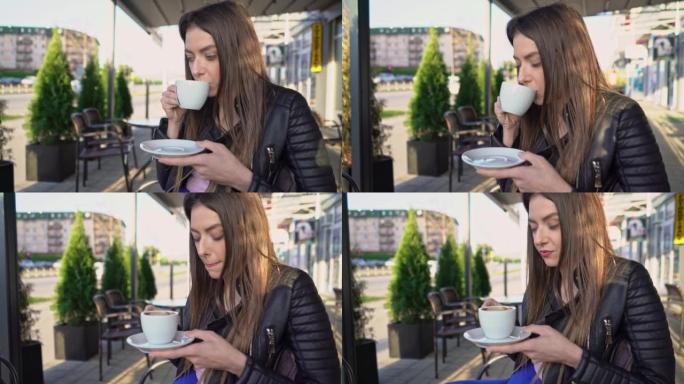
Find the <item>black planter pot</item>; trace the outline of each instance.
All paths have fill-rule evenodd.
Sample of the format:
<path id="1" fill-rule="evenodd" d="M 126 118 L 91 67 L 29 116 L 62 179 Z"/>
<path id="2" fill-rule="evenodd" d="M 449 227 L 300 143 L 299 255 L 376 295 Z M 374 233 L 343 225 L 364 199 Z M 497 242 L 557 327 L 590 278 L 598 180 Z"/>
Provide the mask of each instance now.
<path id="1" fill-rule="evenodd" d="M 444 137 L 431 142 L 416 140 L 407 141 L 407 151 L 408 173 L 411 174 L 434 176 L 438 176 L 446 172 L 448 168 L 448 139 Z"/>
<path id="2" fill-rule="evenodd" d="M 431 321 L 423 321 L 416 324 L 404 324 L 398 323 L 388 324 L 388 337 L 389 341 L 390 357 L 395 358 L 400 358 L 421 359 L 433 351 L 433 329 Z"/>
<path id="3" fill-rule="evenodd" d="M 97 353 L 98 349 L 98 327 L 97 322 L 79 326 L 61 325 L 54 326 L 55 357 L 58 359 L 86 361 Z"/>
<path id="4" fill-rule="evenodd" d="M 393 157 L 382 155 L 373 157 L 373 192 L 394 192 L 393 165 Z"/>
<path id="5" fill-rule="evenodd" d="M 28 383 L 43 384 L 44 382 L 42 360 L 42 356 L 41 352 L 42 348 L 40 341 L 31 340 L 21 344 L 22 364 L 21 383 Z"/>
<path id="6" fill-rule="evenodd" d="M 14 163 L 10 161 L 0 160 L 0 192 L 14 192 L 14 178 L 13 174 L 14 168 Z"/>
<path id="7" fill-rule="evenodd" d="M 361 339 L 355 341 L 355 348 L 357 367 L 356 376 L 357 374 L 357 382 L 367 384 L 378 384 L 379 380 L 377 364 L 376 345 L 375 340 L 369 339 Z"/>
<path id="8" fill-rule="evenodd" d="M 31 144 L 26 146 L 26 180 L 39 181 L 60 182 L 75 172 L 76 142 L 60 142 L 60 143 L 47 145 L 45 144 Z"/>

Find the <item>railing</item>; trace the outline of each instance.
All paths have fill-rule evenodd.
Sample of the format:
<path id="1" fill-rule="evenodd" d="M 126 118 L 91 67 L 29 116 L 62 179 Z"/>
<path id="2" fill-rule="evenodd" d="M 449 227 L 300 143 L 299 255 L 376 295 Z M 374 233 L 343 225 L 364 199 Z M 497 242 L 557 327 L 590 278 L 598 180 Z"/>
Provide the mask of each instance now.
<path id="1" fill-rule="evenodd" d="M 413 81 L 393 81 L 391 82 L 383 82 L 377 84 L 377 92 L 385 92 L 402 91 L 413 90 Z"/>
<path id="2" fill-rule="evenodd" d="M 31 93 L 32 91 L 32 86 L 28 85 L 23 85 L 19 84 L 17 85 L 0 85 L 0 94 L 14 94 Z"/>

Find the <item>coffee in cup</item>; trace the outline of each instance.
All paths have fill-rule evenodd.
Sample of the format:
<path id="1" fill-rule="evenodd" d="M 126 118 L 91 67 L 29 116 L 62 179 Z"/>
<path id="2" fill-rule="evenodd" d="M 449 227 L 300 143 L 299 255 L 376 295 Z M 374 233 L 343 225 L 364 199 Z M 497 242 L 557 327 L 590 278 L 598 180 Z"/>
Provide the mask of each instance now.
<path id="1" fill-rule="evenodd" d="M 536 92 L 532 89 L 514 82 L 504 82 L 501 87 L 500 96 L 502 111 L 518 116 L 523 116 L 530 107 L 534 100 Z"/>
<path id="2" fill-rule="evenodd" d="M 479 316 L 480 325 L 485 336 L 490 339 L 503 339 L 511 335 L 515 326 L 515 319 L 516 311 L 515 307 L 496 305 L 496 306 L 481 307 L 478 312 Z"/>
<path id="3" fill-rule="evenodd" d="M 180 107 L 184 109 L 198 110 L 202 108 L 208 96 L 209 88 L 209 84 L 203 81 L 187 80 L 178 80 L 176 83 L 176 91 Z"/>
<path id="4" fill-rule="evenodd" d="M 141 323 L 143 332 L 148 343 L 153 344 L 166 344 L 171 342 L 175 337 L 178 325 L 178 313 L 173 311 L 157 310 L 150 311 L 144 311 L 141 315 Z"/>

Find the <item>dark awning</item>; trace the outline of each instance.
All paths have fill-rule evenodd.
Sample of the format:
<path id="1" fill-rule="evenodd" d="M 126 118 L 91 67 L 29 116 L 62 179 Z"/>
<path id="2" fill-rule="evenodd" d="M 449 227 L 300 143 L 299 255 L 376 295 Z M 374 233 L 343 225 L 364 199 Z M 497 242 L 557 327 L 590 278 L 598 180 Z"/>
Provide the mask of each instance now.
<path id="1" fill-rule="evenodd" d="M 206 5 L 220 2 L 220 0 L 117 0 L 116 4 L 144 29 L 148 31 L 152 28 L 177 24 L 182 14 Z M 251 16 L 262 16 L 289 13 L 312 11 L 323 11 L 339 3 L 339 0 L 241 0 Z"/>
<path id="2" fill-rule="evenodd" d="M 592 16 L 603 12 L 622 11 L 637 7 L 650 6 L 672 2 L 672 0 L 579 0 L 563 0 L 562 2 L 570 5 L 577 10 L 584 16 Z M 516 15 L 521 14 L 536 8 L 552 4 L 557 2 L 557 0 L 493 0 L 493 3 L 510 15 Z"/>

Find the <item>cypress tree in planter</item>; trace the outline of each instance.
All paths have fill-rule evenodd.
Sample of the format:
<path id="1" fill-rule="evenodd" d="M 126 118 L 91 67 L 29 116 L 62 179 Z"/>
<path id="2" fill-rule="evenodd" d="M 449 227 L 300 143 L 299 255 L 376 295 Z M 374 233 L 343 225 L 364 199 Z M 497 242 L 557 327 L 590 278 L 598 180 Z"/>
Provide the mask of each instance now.
<path id="1" fill-rule="evenodd" d="M 433 343 L 433 329 L 430 321 L 431 311 L 427 297 L 431 284 L 431 280 L 428 263 L 428 255 L 418 228 L 415 211 L 409 210 L 408 217 L 400 245 L 395 255 L 391 281 L 389 287 L 390 314 L 391 322 L 388 326 L 390 357 L 409 358 L 422 358 L 432 351 Z"/>
<path id="2" fill-rule="evenodd" d="M 19 301 L 20 323 L 21 354 L 22 360 L 21 381 L 25 383 L 32 383 L 41 384 L 44 382 L 42 361 L 42 346 L 38 338 L 38 330 L 35 331 L 36 338 L 33 337 L 34 333 L 32 329 L 36 321 L 35 317 L 39 311 L 30 308 L 29 298 L 32 290 L 32 285 L 24 283 L 20 277 L 19 282 Z"/>
<path id="3" fill-rule="evenodd" d="M 124 68 L 120 68 L 118 69 L 115 81 L 115 103 L 114 108 L 115 118 L 124 119 L 128 119 L 132 115 L 133 111 L 131 97 L 126 78 L 126 72 Z"/>
<path id="4" fill-rule="evenodd" d="M 408 172 L 412 174 L 429 175 L 437 176 L 447 171 L 448 163 L 448 140 L 446 136 L 446 126 L 442 116 L 450 107 L 450 95 L 448 85 L 448 74 L 439 47 L 437 31 L 433 28 L 430 32 L 430 40 L 424 52 L 421 62 L 414 80 L 413 97 L 410 102 L 410 113 L 409 118 L 411 139 L 407 144 Z"/>
<path id="5" fill-rule="evenodd" d="M 150 264 L 150 260 L 157 249 L 153 247 L 146 247 L 140 260 L 138 271 L 138 299 L 145 300 L 153 299 L 157 293 L 155 278 Z"/>
<path id="6" fill-rule="evenodd" d="M 60 274 L 56 289 L 57 300 L 55 306 L 58 323 L 54 326 L 55 354 L 56 359 L 79 360 L 84 361 L 97 353 L 98 333 L 98 327 L 95 314 L 95 306 L 92 298 L 96 293 L 96 277 L 94 267 L 94 259 L 92 251 L 88 244 L 83 223 L 83 215 L 77 211 L 68 244 L 61 260 Z"/>
<path id="7" fill-rule="evenodd" d="M 106 108 L 106 101 L 105 86 L 102 81 L 99 71 L 99 64 L 96 56 L 92 56 L 86 66 L 83 77 L 81 80 L 81 92 L 78 99 L 78 110 L 81 111 L 87 108 L 97 108 L 100 113 L 103 114 Z"/>
<path id="8" fill-rule="evenodd" d="M 436 291 L 444 287 L 453 287 L 458 290 L 463 284 L 463 272 L 457 259 L 458 255 L 457 249 L 453 235 L 449 234 L 445 243 L 441 248 L 438 261 L 438 268 L 435 280 Z"/>
<path id="9" fill-rule="evenodd" d="M 14 192 L 14 182 L 13 171 L 14 163 L 10 160 L 12 159 L 11 150 L 7 147 L 12 137 L 13 129 L 3 125 L 2 121 L 7 104 L 5 100 L 0 100 L 0 192 Z"/>
<path id="10" fill-rule="evenodd" d="M 104 262 L 104 270 L 101 283 L 101 288 L 102 292 L 112 289 L 119 289 L 125 297 L 129 297 L 129 278 L 130 274 L 126 265 L 124 254 L 129 252 L 125 252 L 120 239 L 116 236 L 107 251 Z"/>
<path id="11" fill-rule="evenodd" d="M 462 106 L 472 106 L 478 114 L 481 114 L 481 110 L 483 95 L 480 90 L 476 65 L 475 61 L 471 54 L 468 54 L 459 74 L 459 91 L 457 95 L 454 110 Z"/>
<path id="12" fill-rule="evenodd" d="M 372 330 L 368 325 L 373 309 L 363 307 L 362 299 L 365 288 L 365 283 L 357 280 L 354 273 L 352 273 L 352 289 L 353 309 L 354 327 L 356 358 L 356 383 L 377 384 L 379 380 L 377 364 L 376 341 L 373 339 Z"/>
<path id="13" fill-rule="evenodd" d="M 473 260 L 474 269 L 472 289 L 474 297 L 487 297 L 491 292 L 491 287 L 488 273 L 484 259 L 485 255 L 489 254 L 491 247 L 487 245 L 478 245 Z"/>
<path id="14" fill-rule="evenodd" d="M 24 125 L 30 143 L 26 148 L 27 180 L 50 181 L 58 182 L 73 174 L 75 169 L 75 146 L 74 135 L 70 115 L 73 110 L 74 93 L 71 87 L 72 78 L 66 57 L 62 50 L 62 45 L 59 30 L 54 28 L 45 58 L 38 73 L 34 89 L 34 95 L 29 107 L 29 117 Z"/>

